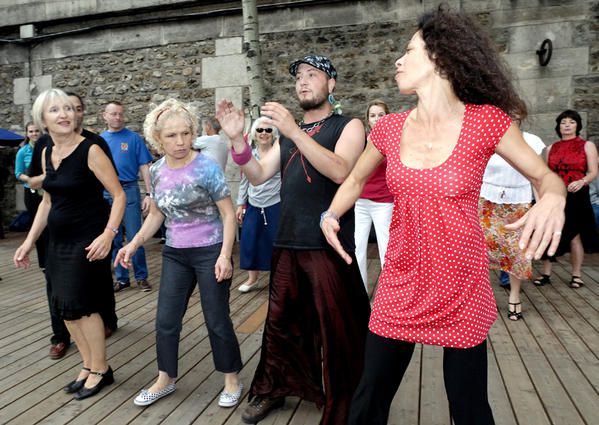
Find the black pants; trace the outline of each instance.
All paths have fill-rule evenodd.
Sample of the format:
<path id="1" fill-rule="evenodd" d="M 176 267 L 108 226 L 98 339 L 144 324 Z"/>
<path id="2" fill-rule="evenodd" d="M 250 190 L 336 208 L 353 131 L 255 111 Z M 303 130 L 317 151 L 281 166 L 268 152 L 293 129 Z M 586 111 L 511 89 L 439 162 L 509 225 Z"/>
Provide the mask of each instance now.
<path id="1" fill-rule="evenodd" d="M 382 425 L 387 424 L 391 404 L 408 366 L 416 344 L 385 338 L 369 332 L 366 339 L 365 365 L 362 377 L 351 404 L 348 425 Z M 444 348 L 443 368 L 445 385 L 451 414 L 455 425 L 494 425 L 494 420 L 487 396 L 487 359 L 486 340 L 479 345 L 468 349 Z"/>

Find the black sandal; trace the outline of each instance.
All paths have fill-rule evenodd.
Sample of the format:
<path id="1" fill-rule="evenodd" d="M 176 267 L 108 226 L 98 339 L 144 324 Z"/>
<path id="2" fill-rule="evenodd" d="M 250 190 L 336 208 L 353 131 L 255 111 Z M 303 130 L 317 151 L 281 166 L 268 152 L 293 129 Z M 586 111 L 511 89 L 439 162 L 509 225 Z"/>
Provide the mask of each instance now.
<path id="1" fill-rule="evenodd" d="M 508 310 L 507 315 L 508 319 L 512 320 L 513 321 L 517 321 L 523 318 L 522 312 L 517 312 L 516 310 L 517 306 L 521 305 L 521 302 L 516 303 L 512 303 L 508 302 Z M 514 306 L 514 311 L 510 310 L 510 306 Z"/>
<path id="2" fill-rule="evenodd" d="M 572 277 L 569 283 L 569 286 L 574 289 L 576 289 L 580 288 L 584 286 L 584 282 L 582 280 L 580 276 L 578 276 L 572 275 Z"/>
<path id="3" fill-rule="evenodd" d="M 551 281 L 550 276 L 551 275 L 541 274 L 541 276 L 533 280 L 533 284 L 536 286 L 543 286 L 547 284 L 551 284 Z"/>

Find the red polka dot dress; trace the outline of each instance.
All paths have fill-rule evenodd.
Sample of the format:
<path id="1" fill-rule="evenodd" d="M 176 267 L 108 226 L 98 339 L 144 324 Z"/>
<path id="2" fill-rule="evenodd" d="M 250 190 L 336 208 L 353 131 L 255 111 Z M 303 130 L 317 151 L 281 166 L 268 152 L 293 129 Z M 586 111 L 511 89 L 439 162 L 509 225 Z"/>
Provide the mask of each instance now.
<path id="1" fill-rule="evenodd" d="M 468 348 L 482 343 L 496 318 L 496 305 L 489 281 L 487 249 L 479 221 L 478 202 L 485 167 L 496 146 L 511 124 L 511 118 L 497 107 L 486 105 L 466 105 L 462 127 L 457 144 L 448 159 L 439 166 L 426 169 L 409 168 L 401 163 L 400 146 L 403 125 L 410 111 L 399 114 L 390 114 L 380 119 L 369 136 L 374 145 L 387 159 L 386 183 L 394 196 L 394 205 L 388 248 L 375 299 L 369 326 L 372 332 L 383 337 L 447 347 Z"/>

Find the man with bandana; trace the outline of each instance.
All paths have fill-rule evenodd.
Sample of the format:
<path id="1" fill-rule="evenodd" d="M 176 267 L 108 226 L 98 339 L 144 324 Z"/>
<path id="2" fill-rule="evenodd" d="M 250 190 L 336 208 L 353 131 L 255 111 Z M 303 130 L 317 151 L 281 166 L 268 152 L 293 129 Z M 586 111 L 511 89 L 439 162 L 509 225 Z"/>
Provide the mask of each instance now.
<path id="1" fill-rule="evenodd" d="M 271 178 L 277 171 L 281 171 L 281 215 L 272 260 L 269 306 L 264 330 L 261 357 L 250 391 L 250 403 L 242 414 L 243 423 L 256 423 L 265 418 L 271 410 L 284 405 L 284 396 L 296 396 L 324 407 L 321 425 L 345 424 L 351 399 L 360 377 L 370 306 L 355 259 L 349 266 L 330 249 L 319 228 L 320 212 L 326 210 L 339 186 L 349 174 L 363 149 L 365 136 L 363 125 L 359 120 L 334 113 L 332 93 L 336 84 L 337 72 L 329 59 L 323 56 L 309 55 L 290 64 L 289 72 L 295 79 L 295 90 L 304 115 L 298 126 L 289 111 L 278 102 L 267 102 L 261 109 L 261 113 L 269 118 L 264 124 L 276 126 L 282 134 L 279 144 L 259 161 L 252 157 L 250 148 L 243 138 L 244 115 L 231 102 L 224 100 L 217 106 L 217 116 L 223 129 L 232 142 L 232 157 L 253 185 L 257 185 Z M 346 250 L 354 251 L 354 211 L 340 218 L 340 237 Z"/>

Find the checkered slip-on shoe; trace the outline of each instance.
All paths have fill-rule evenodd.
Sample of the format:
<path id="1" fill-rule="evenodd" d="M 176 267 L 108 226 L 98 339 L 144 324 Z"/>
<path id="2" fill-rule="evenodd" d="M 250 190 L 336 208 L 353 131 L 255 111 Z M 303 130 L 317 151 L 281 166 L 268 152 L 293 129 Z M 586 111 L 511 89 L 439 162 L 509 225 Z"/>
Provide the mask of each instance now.
<path id="1" fill-rule="evenodd" d="M 147 406 L 152 404 L 161 398 L 166 396 L 174 392 L 176 388 L 175 383 L 170 383 L 163 389 L 158 392 L 154 393 L 147 390 L 143 389 L 140 393 L 134 400 L 134 404 L 138 406 Z"/>
<path id="2" fill-rule="evenodd" d="M 240 400 L 243 388 L 243 384 L 239 383 L 239 388 L 236 392 L 230 393 L 224 390 L 221 392 L 218 403 L 219 407 L 232 407 L 238 404 L 239 400 Z"/>

